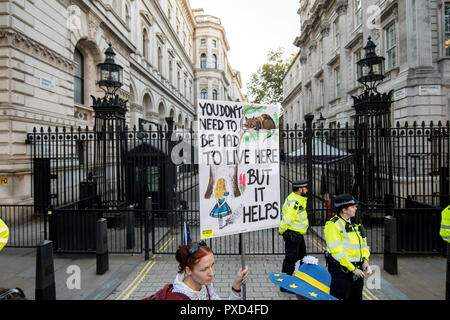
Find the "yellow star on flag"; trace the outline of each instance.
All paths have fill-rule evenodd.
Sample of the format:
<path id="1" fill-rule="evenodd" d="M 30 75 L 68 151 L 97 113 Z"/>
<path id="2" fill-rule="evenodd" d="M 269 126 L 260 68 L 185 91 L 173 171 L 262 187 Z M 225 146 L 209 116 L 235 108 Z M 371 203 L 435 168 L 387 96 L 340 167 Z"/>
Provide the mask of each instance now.
<path id="1" fill-rule="evenodd" d="M 317 297 L 317 294 L 313 292 L 309 292 L 309 294 L 313 297 Z"/>
<path id="2" fill-rule="evenodd" d="M 281 275 L 279 274 L 274 274 L 274 276 L 279 277 Z"/>
<path id="3" fill-rule="evenodd" d="M 299 287 L 294 284 L 293 284 L 288 287 L 290 287 L 294 289 L 298 288 Z"/>
<path id="4" fill-rule="evenodd" d="M 276 279 L 276 281 L 281 282 L 283 282 L 284 279 Z"/>

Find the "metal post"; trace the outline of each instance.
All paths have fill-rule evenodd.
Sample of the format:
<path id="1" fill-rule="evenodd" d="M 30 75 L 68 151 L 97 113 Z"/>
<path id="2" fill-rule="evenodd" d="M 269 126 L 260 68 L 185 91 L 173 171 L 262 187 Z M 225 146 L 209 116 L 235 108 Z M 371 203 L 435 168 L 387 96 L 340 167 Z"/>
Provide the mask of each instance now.
<path id="1" fill-rule="evenodd" d="M 392 216 L 386 216 L 384 222 L 384 257 L 383 255 L 384 268 L 387 272 L 394 275 L 398 274 L 397 261 L 397 241 L 396 218 Z"/>
<path id="2" fill-rule="evenodd" d="M 134 208 L 131 204 L 126 212 L 126 248 L 129 249 L 133 249 L 135 246 L 135 219 Z"/>
<path id="3" fill-rule="evenodd" d="M 103 275 L 109 268 L 108 244 L 107 239 L 107 220 L 104 218 L 102 218 L 97 221 L 96 228 L 96 268 L 96 274 Z"/>
<path id="4" fill-rule="evenodd" d="M 242 233 L 240 233 L 239 236 L 240 250 L 241 256 L 241 260 L 242 270 L 244 270 L 246 265 L 245 260 L 245 249 L 244 238 Z M 242 292 L 241 292 L 243 300 L 246 300 L 246 285 L 245 283 L 242 287 Z"/>
<path id="5" fill-rule="evenodd" d="M 53 250 L 52 241 L 45 240 L 37 246 L 36 265 L 36 277 L 35 296 L 35 300 L 56 300 L 55 280 L 54 271 Z"/>
<path id="6" fill-rule="evenodd" d="M 149 250 L 150 252 L 149 245 L 149 234 L 150 230 L 149 227 L 149 219 L 151 214 L 152 206 L 152 199 L 151 197 L 147 197 L 145 203 L 145 220 L 144 229 L 145 249 L 145 260 L 149 260 Z"/>

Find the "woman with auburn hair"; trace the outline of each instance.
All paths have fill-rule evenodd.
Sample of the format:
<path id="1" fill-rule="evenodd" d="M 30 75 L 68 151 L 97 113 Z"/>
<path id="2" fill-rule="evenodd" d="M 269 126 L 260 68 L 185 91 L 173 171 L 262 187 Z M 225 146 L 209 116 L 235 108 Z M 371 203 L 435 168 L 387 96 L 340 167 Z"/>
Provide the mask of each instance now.
<path id="1" fill-rule="evenodd" d="M 213 287 L 212 282 L 214 275 L 214 253 L 203 240 L 198 242 L 191 242 L 184 246 L 180 246 L 176 253 L 176 259 L 179 263 L 178 272 L 173 284 L 169 284 L 155 294 L 143 300 L 220 300 Z M 248 278 L 248 266 L 244 270 L 240 269 L 237 273 L 234 279 L 229 298 L 231 300 L 242 300 L 241 293 L 241 286 L 247 282 Z"/>

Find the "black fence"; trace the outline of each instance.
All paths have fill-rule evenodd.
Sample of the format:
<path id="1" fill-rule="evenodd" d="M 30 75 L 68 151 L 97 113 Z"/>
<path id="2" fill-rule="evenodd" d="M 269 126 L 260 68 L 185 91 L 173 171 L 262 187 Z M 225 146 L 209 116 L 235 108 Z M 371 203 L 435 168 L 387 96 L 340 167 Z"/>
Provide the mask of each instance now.
<path id="1" fill-rule="evenodd" d="M 11 227 L 11 238 L 8 245 L 20 247 L 34 246 L 45 238 L 56 239 L 58 250 L 71 252 L 93 251 L 92 224 L 101 216 L 108 220 L 109 251 L 113 253 L 138 253 L 144 251 L 146 235 L 154 252 L 174 253 L 182 241 L 184 221 L 188 223 L 193 240 L 199 239 L 199 174 L 196 162 L 197 136 L 193 131 L 178 130 L 170 124 L 164 128 L 151 125 L 131 129 L 123 128 L 118 135 L 111 128 L 101 134 L 91 129 L 40 129 L 28 134 L 27 141 L 30 146 L 34 206 L 0 206 L 0 215 Z M 445 124 L 397 125 L 393 128 L 368 130 L 368 139 L 374 142 L 363 150 L 358 149 L 358 130 L 350 126 L 324 127 L 311 124 L 280 130 L 280 202 L 291 192 L 291 182 L 298 179 L 310 178 L 311 186 L 307 209 L 311 226 L 306 236 L 307 250 L 311 253 L 322 253 L 325 249 L 323 226 L 332 215 L 331 208 L 333 196 L 345 192 L 351 193 L 359 199 L 364 199 L 364 205 L 358 211 L 357 216 L 366 227 L 371 253 L 383 253 L 384 231 L 383 219 L 387 214 L 398 217 L 399 252 L 439 252 L 441 246 L 435 221 L 436 216 L 449 200 L 449 122 Z M 247 254 L 284 254 L 284 244 L 276 228 L 249 233 L 244 236 Z M 239 254 L 239 235 L 208 239 L 216 254 Z M 98 139 L 123 139 L 123 143 L 113 144 L 120 147 L 121 151 L 105 148 L 107 144 L 95 144 Z M 147 229 L 145 222 L 145 200 L 149 196 L 153 200 Z M 82 233 L 84 224 L 89 231 L 84 239 L 75 238 Z M 389 143 L 381 148 L 377 142 L 380 135 Z M 411 224 L 423 231 L 414 233 L 408 232 Z M 105 149 L 100 153 L 104 159 L 99 162 L 97 149 L 99 145 Z M 360 167 L 361 152 L 364 152 L 364 171 Z M 413 215 L 408 208 L 414 205 L 417 209 Z M 110 195 L 119 194 L 120 201 Z M 420 225 L 432 226 L 423 229 Z"/>

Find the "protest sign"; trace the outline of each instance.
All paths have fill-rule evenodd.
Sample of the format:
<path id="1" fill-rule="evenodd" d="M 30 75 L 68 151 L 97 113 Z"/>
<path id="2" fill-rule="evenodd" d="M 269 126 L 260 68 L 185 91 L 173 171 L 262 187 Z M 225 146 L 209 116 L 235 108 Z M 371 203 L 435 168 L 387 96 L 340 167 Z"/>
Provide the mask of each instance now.
<path id="1" fill-rule="evenodd" d="M 198 129 L 199 188 L 200 200 L 200 235 L 202 239 L 278 227 L 281 215 L 279 168 L 280 161 L 279 144 L 279 122 L 280 106 L 272 105 L 259 105 L 246 103 L 210 100 L 200 100 L 198 104 Z"/>

